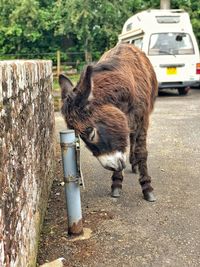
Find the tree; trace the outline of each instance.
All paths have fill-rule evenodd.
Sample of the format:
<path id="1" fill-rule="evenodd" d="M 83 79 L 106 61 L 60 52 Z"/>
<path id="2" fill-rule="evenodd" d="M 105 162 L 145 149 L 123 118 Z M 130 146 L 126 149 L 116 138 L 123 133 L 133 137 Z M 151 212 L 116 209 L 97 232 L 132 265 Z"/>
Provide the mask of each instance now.
<path id="1" fill-rule="evenodd" d="M 117 38 L 125 21 L 132 15 L 142 10 L 150 8 L 160 8 L 160 0 L 67 0 L 32 0 L 30 5 L 30 0 L 9 0 L 0 0 L 0 8 L 1 12 L 0 21 L 0 54 L 13 53 L 21 53 L 53 52 L 58 49 L 72 51 L 84 51 L 86 59 L 91 58 L 92 51 L 98 51 L 93 55 L 93 59 L 97 59 L 103 51 L 110 48 L 117 43 Z M 182 8 L 189 12 L 195 33 L 200 45 L 200 0 L 173 0 L 171 3 L 171 8 Z"/>
<path id="2" fill-rule="evenodd" d="M 0 0 L 0 8 L 1 12 L 0 23 L 0 42 L 1 46 L 0 51 L 2 53 L 18 53 L 37 52 L 42 50 L 42 46 L 45 49 L 50 45 L 48 36 L 51 31 L 51 23 L 50 15 L 47 9 L 41 6 L 38 0 L 32 0 L 30 5 L 30 0 L 21 0 L 23 1 L 14 0 L 8 1 L 4 0 Z"/>
<path id="3" fill-rule="evenodd" d="M 86 1 L 78 0 L 72 0 L 68 1 L 66 7 L 66 2 L 61 0 L 58 5 L 58 6 L 68 10 L 65 14 L 63 10 L 62 12 L 63 16 L 61 17 L 57 26 L 58 27 L 56 33 L 58 35 L 71 35 L 72 38 L 76 37 L 76 42 L 75 46 L 79 49 L 84 49 L 85 53 L 86 59 L 89 59 L 92 50 L 96 50 L 101 52 L 109 48 L 114 45 L 117 41 L 117 37 L 120 32 L 124 22 L 135 11 L 139 8 L 141 4 L 141 0 L 131 1 L 133 0 L 128 0 L 124 1 L 120 0 L 109 1 L 105 0 L 84 0 Z"/>

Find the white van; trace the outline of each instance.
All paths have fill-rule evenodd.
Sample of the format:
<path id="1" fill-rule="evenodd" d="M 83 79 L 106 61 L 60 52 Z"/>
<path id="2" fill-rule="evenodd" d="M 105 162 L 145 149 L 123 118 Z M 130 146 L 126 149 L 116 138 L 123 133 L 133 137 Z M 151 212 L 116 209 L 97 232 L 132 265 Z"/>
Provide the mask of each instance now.
<path id="1" fill-rule="evenodd" d="M 200 82 L 200 59 L 198 46 L 192 27 L 188 13 L 182 10 L 166 10 L 162 9 L 160 10 L 149 10 L 141 12 L 129 18 L 125 23 L 123 27 L 122 32 L 119 36 L 119 42 L 131 43 L 143 50 L 149 58 L 155 70 L 159 84 L 159 89 L 170 88 L 178 89 L 180 95 L 186 95 L 188 91 L 189 87 L 199 86 Z"/>

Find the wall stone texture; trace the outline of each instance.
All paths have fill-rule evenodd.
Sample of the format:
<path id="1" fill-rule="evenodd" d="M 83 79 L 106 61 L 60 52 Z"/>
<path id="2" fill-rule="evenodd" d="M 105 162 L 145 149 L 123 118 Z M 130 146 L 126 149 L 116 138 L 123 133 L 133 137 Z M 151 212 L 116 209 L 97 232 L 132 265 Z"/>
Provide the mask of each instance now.
<path id="1" fill-rule="evenodd" d="M 54 173 L 54 112 L 52 94 L 52 66 L 51 61 L 37 60 L 17 60 L 13 61 L 0 61 L 0 266 L 11 267 L 22 267 L 35 266 L 39 236 L 41 226 Z"/>

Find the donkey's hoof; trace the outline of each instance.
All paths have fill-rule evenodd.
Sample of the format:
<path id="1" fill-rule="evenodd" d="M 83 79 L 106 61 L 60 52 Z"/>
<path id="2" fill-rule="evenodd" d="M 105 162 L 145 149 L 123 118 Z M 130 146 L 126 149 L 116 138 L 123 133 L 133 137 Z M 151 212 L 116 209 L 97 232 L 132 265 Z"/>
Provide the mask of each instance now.
<path id="1" fill-rule="evenodd" d="M 132 173 L 137 174 L 138 173 L 137 166 L 133 165 L 132 166 Z"/>
<path id="2" fill-rule="evenodd" d="M 156 201 L 156 197 L 154 196 L 153 192 L 143 192 L 144 196 L 144 199 L 147 201 L 151 202 L 155 202 Z"/>
<path id="3" fill-rule="evenodd" d="M 115 198 L 119 198 L 120 196 L 121 189 L 117 187 L 116 188 L 112 188 L 111 195 L 111 196 Z"/>

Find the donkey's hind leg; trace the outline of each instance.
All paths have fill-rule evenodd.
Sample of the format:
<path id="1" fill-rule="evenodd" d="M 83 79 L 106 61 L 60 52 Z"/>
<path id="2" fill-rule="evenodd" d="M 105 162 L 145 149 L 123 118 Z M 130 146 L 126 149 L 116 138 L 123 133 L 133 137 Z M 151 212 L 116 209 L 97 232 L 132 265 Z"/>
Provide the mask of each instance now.
<path id="1" fill-rule="evenodd" d="M 140 175 L 139 181 L 142 188 L 142 190 L 144 197 L 145 200 L 152 202 L 156 200 L 154 195 L 153 192 L 153 188 L 151 185 L 151 178 L 148 173 L 147 162 L 148 153 L 147 151 L 146 144 L 147 130 L 144 128 L 141 129 L 136 141 L 135 152 L 136 161 L 138 162 L 139 173 Z"/>
<path id="2" fill-rule="evenodd" d="M 132 167 L 132 172 L 136 174 L 138 169 L 138 163 L 135 156 L 135 149 L 136 139 L 136 135 L 134 133 L 130 133 L 130 146 L 129 161 Z"/>
<path id="3" fill-rule="evenodd" d="M 122 171 L 114 171 L 112 177 L 111 193 L 111 196 L 116 198 L 120 197 L 120 193 L 122 188 L 123 175 Z"/>

